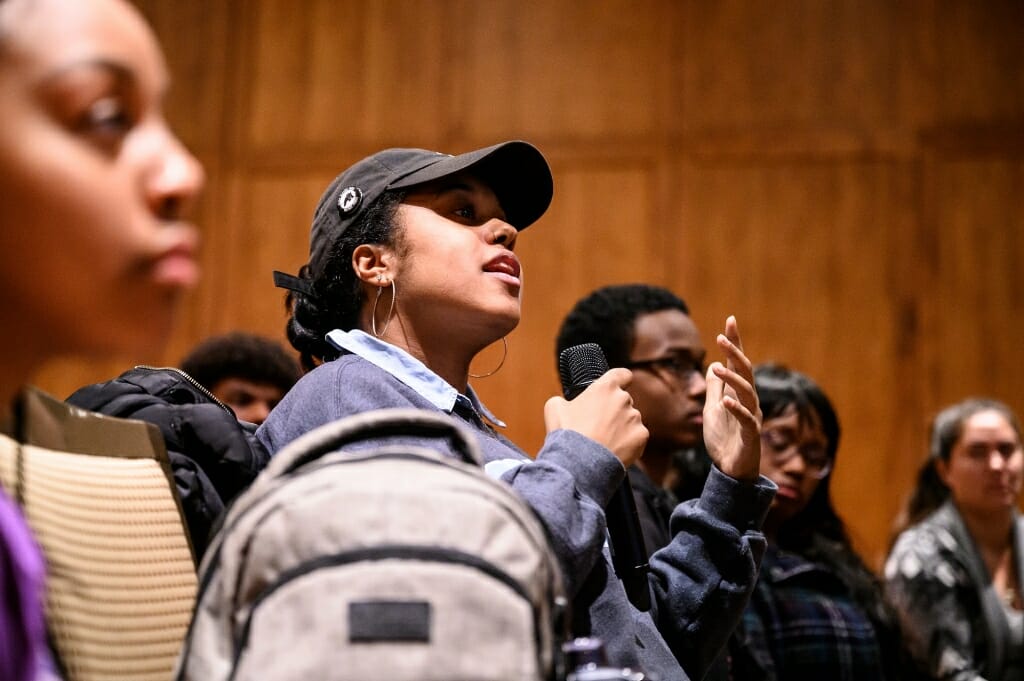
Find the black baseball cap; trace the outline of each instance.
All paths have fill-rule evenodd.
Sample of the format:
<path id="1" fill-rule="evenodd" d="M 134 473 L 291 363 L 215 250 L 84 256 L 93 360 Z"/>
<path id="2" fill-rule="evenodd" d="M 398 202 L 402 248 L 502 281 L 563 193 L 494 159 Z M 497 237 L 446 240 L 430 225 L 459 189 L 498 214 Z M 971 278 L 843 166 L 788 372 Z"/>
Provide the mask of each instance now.
<path id="1" fill-rule="evenodd" d="M 547 161 L 536 147 L 524 141 L 509 141 L 455 156 L 417 148 L 394 148 L 383 150 L 363 159 L 344 171 L 333 180 L 322 196 L 315 211 L 311 229 L 309 265 L 314 278 L 321 273 L 324 262 L 334 242 L 387 191 L 406 188 L 469 171 L 493 190 L 506 215 L 506 220 L 519 230 L 523 230 L 542 216 L 549 206 L 553 193 L 553 181 Z M 275 271 L 274 279 L 277 286 L 309 293 L 309 282 Z"/>

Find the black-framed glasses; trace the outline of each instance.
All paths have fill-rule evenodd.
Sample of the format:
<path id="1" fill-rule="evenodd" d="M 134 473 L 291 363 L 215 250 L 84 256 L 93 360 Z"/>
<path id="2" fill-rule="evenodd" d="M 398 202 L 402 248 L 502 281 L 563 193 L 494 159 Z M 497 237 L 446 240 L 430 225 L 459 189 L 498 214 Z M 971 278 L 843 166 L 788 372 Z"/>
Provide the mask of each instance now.
<path id="1" fill-rule="evenodd" d="M 632 361 L 626 364 L 626 368 L 637 369 L 658 370 L 672 374 L 682 382 L 687 382 L 696 375 L 705 375 L 704 357 L 696 357 L 683 353 L 674 353 L 663 357 Z"/>
<path id="2" fill-rule="evenodd" d="M 816 479 L 823 479 L 831 472 L 833 463 L 826 446 L 817 442 L 802 443 L 791 434 L 781 430 L 771 429 L 764 429 L 761 435 L 766 453 L 777 466 L 784 464 L 797 454 L 801 455 L 809 475 Z"/>

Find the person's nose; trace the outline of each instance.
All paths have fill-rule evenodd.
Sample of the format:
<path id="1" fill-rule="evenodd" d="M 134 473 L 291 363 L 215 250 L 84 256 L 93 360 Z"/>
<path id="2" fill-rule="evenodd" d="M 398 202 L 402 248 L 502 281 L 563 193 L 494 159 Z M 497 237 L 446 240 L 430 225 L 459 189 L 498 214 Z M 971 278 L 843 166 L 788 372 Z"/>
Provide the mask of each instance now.
<path id="1" fill-rule="evenodd" d="M 494 219 L 487 223 L 491 236 L 491 243 L 505 246 L 508 250 L 514 250 L 514 246 L 518 235 L 518 231 L 514 226 L 503 220 Z"/>
<path id="2" fill-rule="evenodd" d="M 262 424 L 268 417 L 272 408 L 268 402 L 263 400 L 255 401 L 252 406 L 253 417 L 252 422 L 258 424 Z"/>
<path id="3" fill-rule="evenodd" d="M 690 397 L 696 401 L 703 403 L 706 398 L 706 376 L 701 370 L 695 370 L 690 375 L 687 387 Z"/>
<path id="4" fill-rule="evenodd" d="M 154 137 L 145 175 L 145 188 L 148 204 L 155 215 L 164 220 L 176 220 L 181 218 L 195 202 L 205 183 L 205 174 L 199 161 L 186 149 L 182 143 L 164 124 L 160 124 L 159 128 L 153 132 Z"/>
<path id="5" fill-rule="evenodd" d="M 1007 460 L 999 449 L 994 448 L 989 452 L 988 459 L 988 464 L 990 468 L 996 471 L 1002 471 L 1007 466 Z"/>
<path id="6" fill-rule="evenodd" d="M 808 466 L 802 452 L 794 446 L 787 453 L 788 457 L 784 462 L 782 467 L 788 474 L 802 478 L 808 473 Z"/>
<path id="7" fill-rule="evenodd" d="M 246 403 L 243 405 L 230 405 L 235 412 L 236 416 L 240 421 L 244 421 L 258 425 L 262 424 L 269 415 L 272 408 L 266 401 L 257 399 Z"/>

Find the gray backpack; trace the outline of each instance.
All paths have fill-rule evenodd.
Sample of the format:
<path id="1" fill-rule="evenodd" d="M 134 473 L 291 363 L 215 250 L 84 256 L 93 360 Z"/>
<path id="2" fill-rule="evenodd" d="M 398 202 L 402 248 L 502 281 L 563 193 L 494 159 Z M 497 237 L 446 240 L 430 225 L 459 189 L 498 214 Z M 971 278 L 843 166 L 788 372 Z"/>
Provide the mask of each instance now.
<path id="1" fill-rule="evenodd" d="M 553 679 L 561 675 L 559 647 L 565 634 L 565 600 L 558 567 L 543 530 L 530 508 L 506 485 L 485 475 L 474 436 L 443 414 L 403 409 L 368 412 L 319 427 L 280 450 L 250 488 L 232 504 L 202 563 L 196 609 L 175 675 L 179 681 L 261 680 L 518 681 Z M 445 439 L 462 461 L 421 445 L 402 444 L 401 437 Z"/>

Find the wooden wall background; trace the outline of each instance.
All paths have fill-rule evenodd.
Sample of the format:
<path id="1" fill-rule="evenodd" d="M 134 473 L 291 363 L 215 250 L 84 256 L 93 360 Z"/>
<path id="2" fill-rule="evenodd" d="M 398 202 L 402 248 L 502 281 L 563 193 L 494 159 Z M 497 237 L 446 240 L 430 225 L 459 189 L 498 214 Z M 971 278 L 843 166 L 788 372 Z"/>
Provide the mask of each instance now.
<path id="1" fill-rule="evenodd" d="M 510 358 L 501 373 L 476 385 L 518 442 L 534 452 L 543 438 L 542 403 L 558 390 L 552 347 L 556 327 L 575 299 L 601 284 L 642 281 L 668 286 L 687 299 L 709 345 L 728 313 L 737 314 L 752 358 L 781 360 L 817 378 L 837 404 L 845 433 L 834 483 L 836 504 L 870 561 L 880 560 L 892 520 L 924 454 L 928 419 L 939 407 L 974 393 L 996 396 L 1024 415 L 1024 313 L 1024 4 L 1016 0 L 786 0 L 779 2 L 712 0 L 138 0 L 165 47 L 175 80 L 168 116 L 208 169 L 209 184 L 198 215 L 205 232 L 204 283 L 186 303 L 178 331 L 165 351 L 100 364 L 74 360 L 47 368 L 38 382 L 60 395 L 140 361 L 175 362 L 190 345 L 209 334 L 240 328 L 283 338 L 282 294 L 271 286 L 272 269 L 294 271 L 306 260 L 309 218 L 321 190 L 340 169 L 382 147 L 404 144 L 460 152 L 512 137 L 530 140 L 544 151 L 553 166 L 557 191 L 550 212 L 519 242 L 527 274 L 524 323 L 510 338 Z M 482 371 L 498 360 L 497 353 L 480 358 Z"/>

